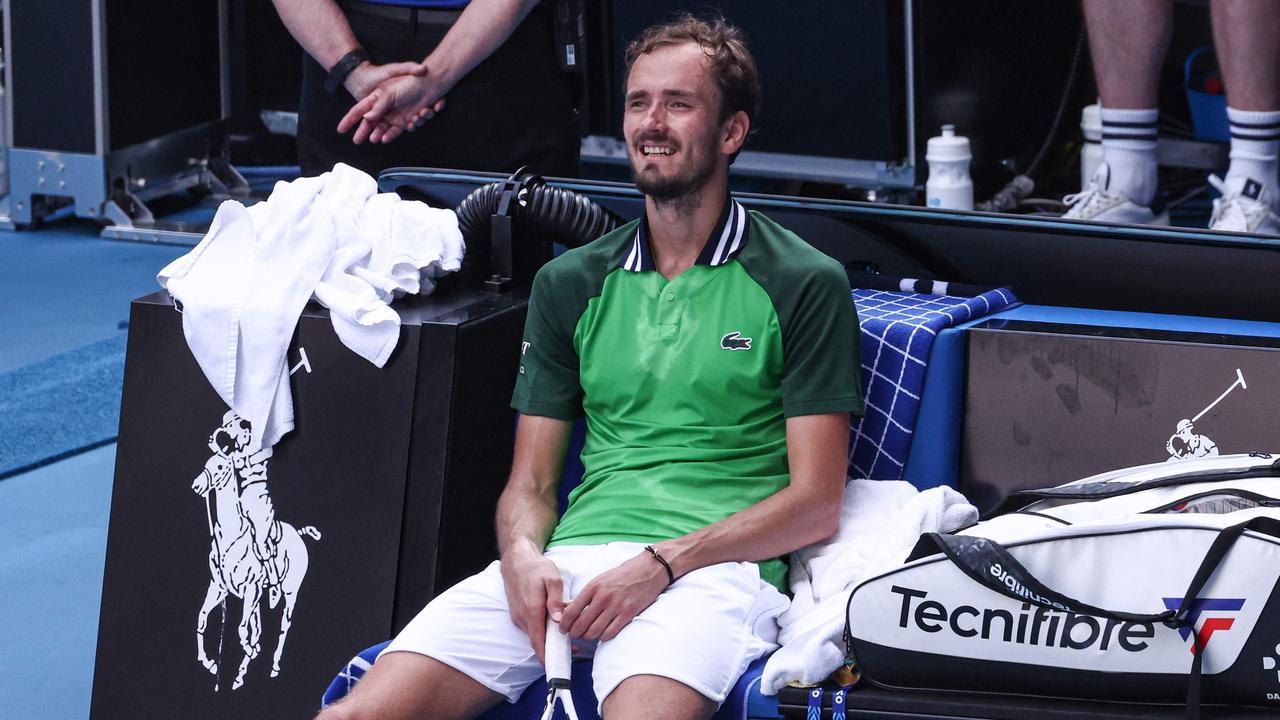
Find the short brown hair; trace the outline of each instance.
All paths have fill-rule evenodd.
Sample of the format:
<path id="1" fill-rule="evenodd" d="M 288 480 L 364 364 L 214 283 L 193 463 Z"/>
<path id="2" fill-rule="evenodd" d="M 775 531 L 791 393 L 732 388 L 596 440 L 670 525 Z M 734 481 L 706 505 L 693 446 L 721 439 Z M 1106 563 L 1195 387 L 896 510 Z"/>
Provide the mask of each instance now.
<path id="1" fill-rule="evenodd" d="M 649 27 L 627 46 L 625 57 L 628 72 L 639 56 L 649 53 L 662 46 L 687 42 L 697 43 L 711 62 L 710 71 L 721 92 L 720 122 L 739 111 L 745 112 L 754 127 L 754 121 L 760 105 L 760 86 L 756 65 L 741 31 L 720 16 L 703 19 L 688 13 L 683 13 L 666 23 Z"/>

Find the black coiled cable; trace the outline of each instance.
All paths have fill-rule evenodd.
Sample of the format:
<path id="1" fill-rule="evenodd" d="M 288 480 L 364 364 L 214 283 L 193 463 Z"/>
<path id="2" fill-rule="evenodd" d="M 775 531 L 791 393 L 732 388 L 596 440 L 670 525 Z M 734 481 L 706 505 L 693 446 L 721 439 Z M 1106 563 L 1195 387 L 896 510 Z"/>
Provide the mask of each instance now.
<path id="1" fill-rule="evenodd" d="M 619 226 L 621 222 L 618 217 L 585 196 L 569 190 L 549 186 L 539 177 L 531 177 L 524 185 L 512 213 L 514 226 L 518 237 L 548 239 L 571 248 L 582 246 Z M 491 216 L 497 211 L 506 182 L 496 182 L 479 187 L 462 200 L 456 210 L 460 227 L 468 248 L 487 252 L 490 245 Z"/>

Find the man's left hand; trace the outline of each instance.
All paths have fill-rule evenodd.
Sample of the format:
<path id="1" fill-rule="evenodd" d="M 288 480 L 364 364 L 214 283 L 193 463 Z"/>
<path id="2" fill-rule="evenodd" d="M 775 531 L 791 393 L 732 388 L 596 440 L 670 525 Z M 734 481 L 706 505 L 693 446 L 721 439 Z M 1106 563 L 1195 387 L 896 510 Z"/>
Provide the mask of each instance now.
<path id="1" fill-rule="evenodd" d="M 372 92 L 382 83 L 390 79 L 403 75 L 422 75 L 426 70 L 422 64 L 415 62 L 397 62 L 377 65 L 367 61 L 359 65 L 349 73 L 343 84 L 345 88 L 357 102 L 362 100 Z"/>
<path id="2" fill-rule="evenodd" d="M 366 140 L 375 143 L 389 143 L 406 130 L 411 131 L 444 108 L 443 88 L 438 78 L 423 66 L 419 66 L 418 74 L 406 74 L 386 79 L 352 107 L 340 121 L 337 130 L 340 134 L 355 128 L 353 142 L 358 145 Z"/>
<path id="3" fill-rule="evenodd" d="M 593 640 L 607 641 L 614 637 L 641 612 L 651 605 L 668 586 L 666 573 L 660 564 L 646 554 L 641 554 L 596 577 L 565 608 L 559 627 L 572 637 Z"/>

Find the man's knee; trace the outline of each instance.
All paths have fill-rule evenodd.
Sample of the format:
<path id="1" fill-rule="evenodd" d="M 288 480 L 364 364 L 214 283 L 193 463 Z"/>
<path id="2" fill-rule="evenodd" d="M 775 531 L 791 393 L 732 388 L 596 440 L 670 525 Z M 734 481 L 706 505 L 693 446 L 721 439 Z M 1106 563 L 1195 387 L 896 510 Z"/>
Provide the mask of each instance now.
<path id="1" fill-rule="evenodd" d="M 395 718 L 400 716 L 393 713 L 390 708 L 384 708 L 377 702 L 378 698 L 374 697 L 369 697 L 364 693 L 356 694 L 354 692 L 326 707 L 316 716 L 314 720 L 381 720 L 385 718 Z"/>
<path id="2" fill-rule="evenodd" d="M 380 720 L 385 717 L 390 717 L 375 707 L 360 702 L 359 698 L 348 696 L 326 707 L 316 716 L 314 720 Z"/>
<path id="3" fill-rule="evenodd" d="M 363 716 L 359 713 L 358 709 L 343 700 L 330 705 L 322 709 L 320 713 L 316 716 L 315 720 L 361 720 Z"/>
<path id="4" fill-rule="evenodd" d="M 716 703 L 689 686 L 669 678 L 653 675 L 636 675 L 626 679 L 604 699 L 602 706 L 604 720 L 649 720 L 656 717 L 668 720 L 704 720 L 711 717 L 717 708 Z"/>
<path id="5" fill-rule="evenodd" d="M 428 717 L 434 720 L 463 720 L 474 718 L 503 699 L 501 695 L 488 689 L 459 671 L 432 658 L 412 652 L 391 652 L 380 657 L 347 696 L 321 712 L 315 720 L 417 720 Z"/>

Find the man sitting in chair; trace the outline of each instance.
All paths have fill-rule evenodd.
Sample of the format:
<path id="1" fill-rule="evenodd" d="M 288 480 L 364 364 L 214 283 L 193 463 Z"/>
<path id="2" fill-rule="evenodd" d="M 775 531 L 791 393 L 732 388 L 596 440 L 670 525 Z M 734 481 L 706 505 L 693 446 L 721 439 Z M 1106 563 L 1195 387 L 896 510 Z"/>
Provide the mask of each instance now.
<path id="1" fill-rule="evenodd" d="M 841 266 L 759 213 L 747 211 L 728 195 L 729 168 L 751 129 L 760 96 L 756 68 L 739 31 L 724 21 L 684 17 L 647 30 L 628 47 L 624 131 L 636 184 L 646 197 L 644 217 L 552 261 L 538 273 L 532 292 L 513 404 L 522 414 L 516 436 L 513 468 L 496 516 L 501 560 L 435 598 L 394 640 L 348 698 L 321 712 L 321 718 L 471 718 L 504 699 L 513 701 L 541 675 L 547 615 L 575 639 L 595 642 L 593 684 L 606 720 L 708 718 L 751 662 L 776 648 L 776 618 L 786 606 L 784 555 L 835 533 L 844 485 L 851 412 L 862 412 L 856 357 L 857 320 Z M 573 420 L 586 414 L 585 477 L 557 519 L 557 490 Z"/>

